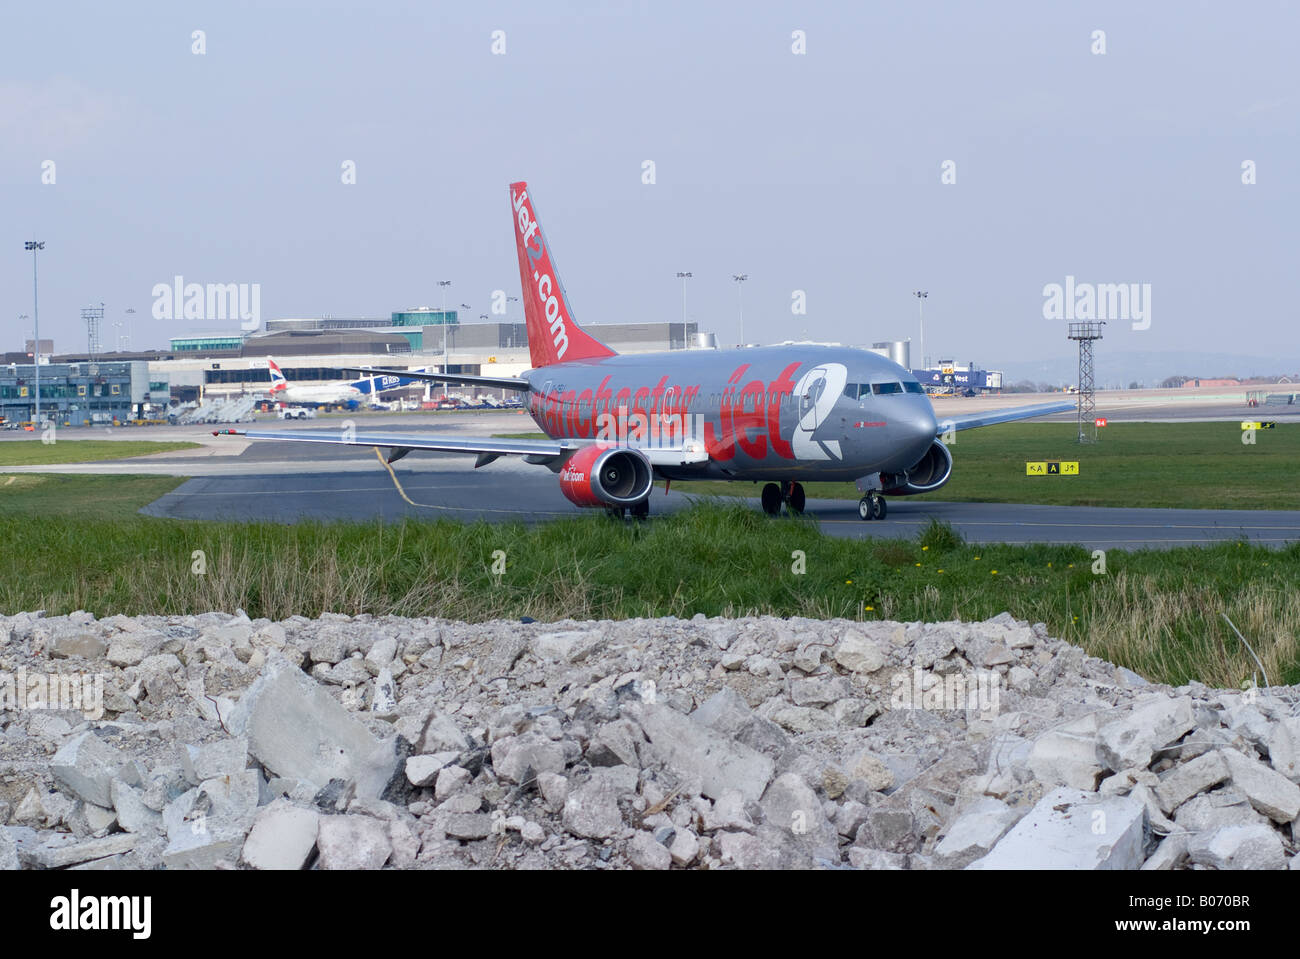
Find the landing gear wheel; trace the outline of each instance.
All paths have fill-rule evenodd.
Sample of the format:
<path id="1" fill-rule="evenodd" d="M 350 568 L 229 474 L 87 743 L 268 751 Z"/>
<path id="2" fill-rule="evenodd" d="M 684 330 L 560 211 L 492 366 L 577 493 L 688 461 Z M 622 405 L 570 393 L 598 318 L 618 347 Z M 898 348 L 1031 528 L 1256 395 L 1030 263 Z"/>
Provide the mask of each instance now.
<path id="1" fill-rule="evenodd" d="M 650 509 L 649 497 L 647 497 L 632 505 L 629 510 L 630 514 L 633 519 L 644 519 L 648 517 Z"/>
<path id="2" fill-rule="evenodd" d="M 625 509 L 622 507 L 606 506 L 606 514 L 612 519 L 623 520 L 625 515 Z"/>
<path id="3" fill-rule="evenodd" d="M 873 498 L 873 511 L 874 519 L 881 520 L 885 518 L 887 511 L 887 507 L 885 499 L 879 495 Z"/>
<path id="4" fill-rule="evenodd" d="M 767 514 L 775 516 L 779 514 L 782 501 L 782 496 L 780 488 L 776 483 L 768 483 L 762 488 L 761 498 L 762 508 Z"/>
<path id="5" fill-rule="evenodd" d="M 796 482 L 791 482 L 788 485 L 785 497 L 785 501 L 788 508 L 793 514 L 799 514 L 803 512 L 805 505 L 805 492 L 801 484 Z"/>
<path id="6" fill-rule="evenodd" d="M 868 521 L 874 519 L 874 505 L 872 502 L 872 497 L 865 496 L 860 499 L 858 509 L 860 518 L 864 521 Z"/>

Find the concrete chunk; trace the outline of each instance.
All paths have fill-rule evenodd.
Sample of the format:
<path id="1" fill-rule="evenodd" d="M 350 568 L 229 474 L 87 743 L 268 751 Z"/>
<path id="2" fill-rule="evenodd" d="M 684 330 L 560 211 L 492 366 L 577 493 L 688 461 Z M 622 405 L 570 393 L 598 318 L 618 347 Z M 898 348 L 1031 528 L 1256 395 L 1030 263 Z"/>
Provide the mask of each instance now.
<path id="1" fill-rule="evenodd" d="M 1174 699 L 1159 696 L 1139 702 L 1131 712 L 1103 724 L 1098 728 L 1096 746 L 1098 760 L 1108 769 L 1145 768 L 1150 765 L 1156 750 L 1175 742 L 1195 727 L 1191 698 L 1187 696 Z"/>
<path id="2" fill-rule="evenodd" d="M 986 854 L 1017 822 L 1024 809 L 1018 810 L 995 798 L 984 797 L 971 804 L 958 815 L 947 828 L 945 836 L 935 847 L 935 854 L 947 868 L 962 869 L 978 858 Z"/>
<path id="3" fill-rule="evenodd" d="M 508 736 L 494 742 L 491 749 L 493 768 L 498 776 L 508 782 L 522 784 L 534 781 L 540 773 L 563 773 L 565 766 L 565 755 L 563 745 L 536 731 L 530 731 L 516 737 Z"/>
<path id="4" fill-rule="evenodd" d="M 1186 832 L 1177 832 L 1169 835 L 1160 843 L 1152 854 L 1141 866 L 1142 871 L 1166 871 L 1174 869 L 1187 858 L 1188 836 Z"/>
<path id="5" fill-rule="evenodd" d="M 1162 810 L 1168 815 L 1190 798 L 1221 783 L 1229 777 L 1229 772 L 1220 750 L 1214 750 L 1179 765 L 1164 777 L 1154 791 Z"/>
<path id="6" fill-rule="evenodd" d="M 1270 870 L 1286 868 L 1286 858 L 1281 838 L 1275 828 L 1262 824 L 1229 826 L 1211 833 L 1193 834 L 1188 841 L 1188 858 L 1191 862 L 1219 869 Z"/>
<path id="7" fill-rule="evenodd" d="M 316 845 L 319 828 L 320 815 L 316 810 L 297 806 L 285 800 L 277 800 L 259 811 L 243 847 L 242 858 L 247 865 L 260 870 L 298 870 L 304 867 Z"/>
<path id="8" fill-rule="evenodd" d="M 1285 717 L 1274 722 L 1270 728 L 1267 740 L 1267 746 L 1270 762 L 1273 768 L 1293 783 L 1300 783 L 1300 719 Z"/>
<path id="9" fill-rule="evenodd" d="M 493 822 L 490 814 L 477 812 L 464 812 L 451 814 L 446 820 L 444 828 L 448 837 L 461 840 L 470 841 L 484 839 L 492 834 Z"/>
<path id="10" fill-rule="evenodd" d="M 91 732 L 85 732 L 66 743 L 51 759 L 51 771 L 56 783 L 82 800 L 104 807 L 112 807 L 111 783 L 122 761 L 122 756 L 103 742 Z"/>
<path id="11" fill-rule="evenodd" d="M 329 870 L 381 869 L 392 854 L 390 831 L 386 822 L 364 815 L 321 816 L 316 843 L 320 853 L 319 868 Z"/>
<path id="12" fill-rule="evenodd" d="M 13 871 L 21 868 L 17 843 L 4 828 L 0 828 L 0 871 Z"/>
<path id="13" fill-rule="evenodd" d="M 1231 777 L 1232 784 L 1244 793 L 1253 808 L 1279 823 L 1288 823 L 1300 816 L 1300 787 L 1275 770 L 1256 760 L 1231 749 L 1224 749 L 1221 753 Z"/>
<path id="14" fill-rule="evenodd" d="M 397 771 L 398 760 L 393 742 L 379 740 L 321 687 L 277 652 L 268 661 L 266 668 L 237 704 L 228 724 L 234 734 L 247 737 L 249 753 L 276 775 L 284 778 L 305 780 L 322 789 L 333 779 L 355 784 L 357 797 L 378 798 Z"/>
<path id="15" fill-rule="evenodd" d="M 53 847 L 47 845 L 38 847 L 30 853 L 33 864 L 43 869 L 55 869 L 64 868 L 76 864 L 127 852 L 134 848 L 138 840 L 137 836 L 129 834 L 118 834 L 109 837 Z"/>
<path id="16" fill-rule="evenodd" d="M 626 851 L 633 868 L 640 870 L 668 870 L 672 864 L 672 856 L 669 850 L 656 841 L 652 833 L 642 830 L 637 832 L 629 842 Z"/>
<path id="17" fill-rule="evenodd" d="M 179 749 L 182 772 L 190 785 L 198 785 L 206 780 L 244 772 L 248 763 L 248 739 L 241 736 L 200 746 L 184 745 Z"/>
<path id="18" fill-rule="evenodd" d="M 849 671 L 857 673 L 873 673 L 884 667 L 887 661 L 885 653 L 873 642 L 859 632 L 851 629 L 844 632 L 834 650 L 833 657 L 838 664 Z"/>
<path id="19" fill-rule="evenodd" d="M 618 806 L 619 787 L 605 769 L 596 769 L 587 781 L 569 789 L 563 808 L 562 819 L 565 829 L 573 835 L 594 839 L 610 838 L 623 829 L 622 816 Z"/>
<path id="20" fill-rule="evenodd" d="M 67 658 L 78 657 L 86 659 L 93 659 L 102 656 L 107 648 L 103 638 L 94 630 L 70 625 L 61 627 L 56 633 L 49 648 L 50 658 Z"/>
<path id="21" fill-rule="evenodd" d="M 160 814 L 144 804 L 142 791 L 125 783 L 118 778 L 111 783 L 111 792 L 113 804 L 119 826 L 125 831 L 131 833 L 155 833 L 161 830 L 162 818 Z"/>
<path id="22" fill-rule="evenodd" d="M 700 843 L 694 833 L 683 828 L 677 830 L 668 849 L 672 862 L 680 866 L 686 866 L 694 861 L 699 852 Z"/>
<path id="23" fill-rule="evenodd" d="M 815 858 L 838 861 L 838 833 L 823 811 L 821 802 L 814 791 L 795 773 L 785 773 L 774 780 L 765 792 L 760 804 L 767 822 L 782 831 L 795 843 L 806 847 L 808 852 Z"/>
<path id="24" fill-rule="evenodd" d="M 1043 797 L 1024 818 L 1001 839 L 989 854 L 973 862 L 968 868 L 974 870 L 995 869 L 1137 870 L 1142 865 L 1144 857 L 1146 812 L 1142 801 L 1130 796 L 1102 799 L 1090 792 L 1059 787 Z"/>
<path id="25" fill-rule="evenodd" d="M 682 779 L 701 782 L 703 794 L 715 799 L 728 789 L 737 789 L 748 800 L 759 799 L 775 771 L 773 761 L 752 748 L 726 738 L 669 707 L 663 705 L 633 703 L 622 706 L 623 711 L 639 725 L 648 742 L 642 749 L 642 760 L 660 764 Z"/>
<path id="26" fill-rule="evenodd" d="M 1029 753 L 1028 766 L 1033 775 L 1047 786 L 1063 785 L 1094 792 L 1097 781 L 1103 770 L 1097 756 L 1098 716 L 1090 714 L 1075 720 L 1058 726 L 1041 735 L 1033 744 Z"/>

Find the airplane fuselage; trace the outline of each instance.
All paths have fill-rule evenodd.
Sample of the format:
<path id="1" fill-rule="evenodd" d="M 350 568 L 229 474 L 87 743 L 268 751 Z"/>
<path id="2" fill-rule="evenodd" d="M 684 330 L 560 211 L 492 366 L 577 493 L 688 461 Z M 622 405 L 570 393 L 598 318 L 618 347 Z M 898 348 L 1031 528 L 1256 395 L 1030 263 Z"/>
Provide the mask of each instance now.
<path id="1" fill-rule="evenodd" d="M 667 478 L 728 478 L 778 481 L 807 479 L 852 480 L 876 472 L 899 473 L 917 463 L 935 441 L 937 426 L 930 400 L 909 372 L 881 355 L 858 349 L 799 344 L 726 351 L 691 351 L 617 356 L 549 365 L 526 372 L 528 410 L 550 438 L 613 439 L 635 446 L 680 446 L 684 439 L 700 439 L 710 455 L 707 469 L 660 467 L 658 473 Z"/>

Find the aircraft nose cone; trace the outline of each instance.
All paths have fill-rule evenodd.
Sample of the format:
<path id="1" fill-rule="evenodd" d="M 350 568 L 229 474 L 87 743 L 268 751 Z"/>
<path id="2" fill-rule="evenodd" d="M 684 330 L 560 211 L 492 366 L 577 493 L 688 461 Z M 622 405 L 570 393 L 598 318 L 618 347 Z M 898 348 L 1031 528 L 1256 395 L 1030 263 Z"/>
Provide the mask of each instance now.
<path id="1" fill-rule="evenodd" d="M 923 457 L 936 438 L 938 424 L 932 407 L 925 397 L 917 397 L 920 402 L 914 403 L 908 413 L 901 418 L 900 426 L 905 439 L 907 465 L 911 466 Z"/>
<path id="2" fill-rule="evenodd" d="M 924 441 L 927 448 L 936 437 L 938 429 L 938 423 L 932 407 L 927 399 L 918 397 L 922 401 L 913 405 L 914 409 L 908 421 L 908 430 L 918 442 Z"/>

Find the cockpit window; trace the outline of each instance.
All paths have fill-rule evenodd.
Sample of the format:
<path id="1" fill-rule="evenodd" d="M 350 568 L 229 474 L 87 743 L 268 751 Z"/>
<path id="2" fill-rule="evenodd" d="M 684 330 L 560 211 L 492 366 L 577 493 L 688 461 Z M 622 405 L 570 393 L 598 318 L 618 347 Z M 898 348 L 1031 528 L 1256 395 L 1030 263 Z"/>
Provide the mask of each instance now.
<path id="1" fill-rule="evenodd" d="M 873 395 L 888 395 L 906 393 L 924 394 L 924 389 L 918 382 L 913 381 L 901 383 L 895 382 L 873 383 L 847 383 L 843 391 L 843 395 L 850 400 L 857 400 Z"/>

